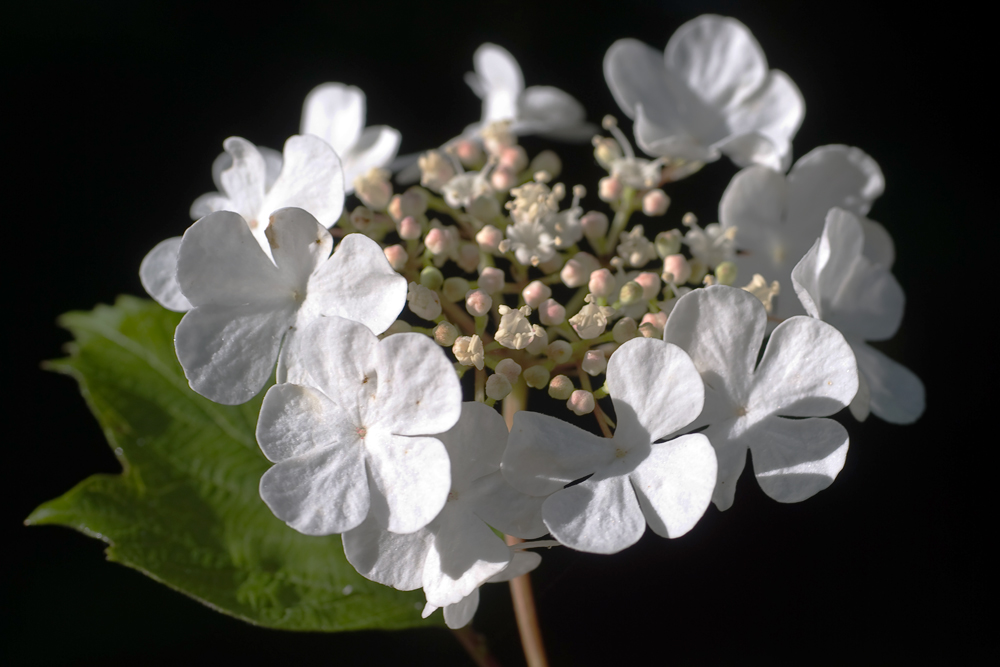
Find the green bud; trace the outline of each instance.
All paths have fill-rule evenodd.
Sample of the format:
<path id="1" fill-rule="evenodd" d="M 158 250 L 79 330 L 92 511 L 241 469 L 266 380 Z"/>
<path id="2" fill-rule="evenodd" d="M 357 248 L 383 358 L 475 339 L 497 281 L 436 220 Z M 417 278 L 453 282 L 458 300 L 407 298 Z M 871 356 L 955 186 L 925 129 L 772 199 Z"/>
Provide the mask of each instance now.
<path id="1" fill-rule="evenodd" d="M 420 284 L 428 289 L 435 291 L 441 288 L 444 281 L 443 273 L 437 268 L 433 266 L 428 266 L 423 269 L 420 274 Z"/>
<path id="2" fill-rule="evenodd" d="M 679 230 L 672 230 L 661 232 L 656 236 L 654 242 L 657 253 L 662 260 L 670 255 L 676 254 L 680 252 L 682 235 Z"/>
<path id="3" fill-rule="evenodd" d="M 714 272 L 719 284 L 731 286 L 734 285 L 737 277 L 737 266 L 732 262 L 726 261 L 721 263 L 716 267 Z"/>
<path id="4" fill-rule="evenodd" d="M 643 296 L 643 289 L 641 285 L 634 281 L 630 281 L 621 288 L 619 296 L 620 302 L 624 305 L 631 305 L 642 300 Z"/>

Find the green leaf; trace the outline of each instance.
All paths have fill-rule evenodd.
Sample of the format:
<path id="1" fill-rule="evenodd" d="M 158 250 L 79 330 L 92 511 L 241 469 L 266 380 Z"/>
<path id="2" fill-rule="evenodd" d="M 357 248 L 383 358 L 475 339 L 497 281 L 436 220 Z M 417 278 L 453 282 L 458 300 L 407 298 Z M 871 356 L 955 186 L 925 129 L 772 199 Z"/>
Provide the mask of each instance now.
<path id="1" fill-rule="evenodd" d="M 99 305 L 93 312 L 69 312 L 59 322 L 75 335 L 68 358 L 47 363 L 49 369 L 75 377 L 123 467 L 122 475 L 93 475 L 62 496 L 39 506 L 25 521 L 30 525 L 57 524 L 71 527 L 108 543 L 107 558 L 135 569 L 220 611 L 252 623 L 279 629 L 325 631 L 441 625 L 440 614 L 421 620 L 423 598 L 420 592 L 400 592 L 362 578 L 345 559 L 340 536 L 312 537 L 299 534 L 274 517 L 258 495 L 259 479 L 270 464 L 260 452 L 253 434 L 263 393 L 243 406 L 220 406 L 196 394 L 189 387 L 174 353 L 173 335 L 180 316 L 149 301 L 123 296 L 112 306 Z"/>

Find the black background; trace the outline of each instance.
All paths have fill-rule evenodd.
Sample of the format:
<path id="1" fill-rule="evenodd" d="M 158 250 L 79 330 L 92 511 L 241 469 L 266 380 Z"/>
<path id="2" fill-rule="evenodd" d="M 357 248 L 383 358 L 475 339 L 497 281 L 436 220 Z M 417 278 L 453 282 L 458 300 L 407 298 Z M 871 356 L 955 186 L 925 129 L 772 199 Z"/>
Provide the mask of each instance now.
<path id="1" fill-rule="evenodd" d="M 543 630 L 553 664 L 905 663 L 914 658 L 962 662 L 985 644 L 984 501 L 996 437 L 976 377 L 990 375 L 994 359 L 988 288 L 978 279 L 996 215 L 985 215 L 986 153 L 996 148 L 985 101 L 996 74 L 977 20 L 941 4 L 930 10 L 880 11 L 874 3 L 617 2 L 587 11 L 581 3 L 437 3 L 431 8 L 385 3 L 275 3 L 266 8 L 148 2 L 121 4 L 23 2 L 4 18 L 2 53 L 5 142 L 4 214 L 7 362 L 14 372 L 5 409 L 4 552 L 2 661 L 7 664 L 115 663 L 178 664 L 198 657 L 235 663 L 279 660 L 292 664 L 471 664 L 449 633 L 438 630 L 323 635 L 270 632 L 224 617 L 124 567 L 103 562 L 103 544 L 66 529 L 21 527 L 29 511 L 93 473 L 119 468 L 72 380 L 39 371 L 41 360 L 57 357 L 68 335 L 53 325 L 58 313 L 112 301 L 118 293 L 143 294 L 136 274 L 140 260 L 157 241 L 184 231 L 190 201 L 212 187 L 209 168 L 227 135 L 278 148 L 298 127 L 302 99 L 323 80 L 358 84 L 368 96 L 368 124 L 391 124 L 403 133 L 403 153 L 436 145 L 479 117 L 479 102 L 461 80 L 477 45 L 494 40 L 518 57 L 527 83 L 557 85 L 582 100 L 592 121 L 619 111 L 602 79 L 602 55 L 615 39 L 633 36 L 661 49 L 677 26 L 703 12 L 730 14 L 748 24 L 773 66 L 787 72 L 803 92 L 808 112 L 794 143 L 796 158 L 819 144 L 844 143 L 861 147 L 881 163 L 888 187 L 871 212 L 895 237 L 898 258 L 894 271 L 908 294 L 903 330 L 884 348 L 924 378 L 929 408 L 916 426 L 845 420 L 853 439 L 846 467 L 832 488 L 797 506 L 773 503 L 745 476 L 731 511 L 711 509 L 690 534 L 672 542 L 647 534 L 640 544 L 611 558 L 553 549 L 533 578 Z M 665 221 L 675 226 L 686 209 L 714 221 L 718 199 L 736 169 L 725 158 L 669 190 L 675 202 Z M 485 586 L 476 622 L 504 666 L 523 663 L 506 586 Z M 594 186 L 598 174 L 587 147 L 557 147 L 567 164 L 565 180 Z"/>

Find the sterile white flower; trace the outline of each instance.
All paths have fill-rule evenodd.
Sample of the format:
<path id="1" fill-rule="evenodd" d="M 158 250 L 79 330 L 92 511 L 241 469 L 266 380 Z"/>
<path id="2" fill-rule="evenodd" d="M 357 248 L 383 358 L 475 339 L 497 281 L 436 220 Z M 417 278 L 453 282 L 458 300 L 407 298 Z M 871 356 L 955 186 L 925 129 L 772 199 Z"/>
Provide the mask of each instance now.
<path id="1" fill-rule="evenodd" d="M 407 535 L 390 534 L 378 521 L 370 518 L 342 536 L 345 554 L 360 574 L 374 581 L 403 590 L 423 589 L 430 606 L 441 607 L 459 603 L 489 579 L 504 570 L 512 560 L 512 550 L 489 527 L 523 538 L 538 538 L 548 532 L 539 515 L 543 499 L 520 493 L 507 483 L 499 470 L 508 435 L 504 420 L 497 412 L 481 403 L 467 402 L 461 405 L 461 417 L 449 431 L 438 435 L 451 460 L 451 478 L 446 501 L 438 514 L 422 529 Z"/>
<path id="2" fill-rule="evenodd" d="M 271 256 L 271 248 L 265 236 L 268 218 L 278 208 L 293 207 L 305 209 L 326 227 L 332 227 L 341 215 L 344 201 L 344 183 L 340 159 L 330 147 L 314 137 L 296 135 L 285 142 L 283 162 L 279 160 L 280 174 L 275 178 L 272 174 L 275 162 L 270 149 L 261 150 L 245 139 L 230 136 L 224 143 L 228 164 L 224 171 L 214 173 L 222 162 L 218 158 L 213 166 L 213 177 L 222 192 L 211 192 L 201 196 L 191 206 L 191 219 L 198 219 L 216 211 L 231 211 L 242 216 L 257 241 L 267 255 Z M 158 244 L 145 257 L 140 267 L 140 280 L 147 291 L 158 303 L 171 310 L 185 313 L 192 305 L 182 292 L 177 282 L 176 267 L 182 237 L 173 237 Z"/>
<path id="3" fill-rule="evenodd" d="M 690 434 L 665 442 L 656 442 L 688 425 L 701 412 L 705 388 L 693 363 L 681 349 L 658 340 L 639 338 L 623 344 L 608 361 L 607 386 L 613 401 L 618 425 L 613 438 L 602 438 L 553 417 L 525 411 L 516 413 L 503 461 L 502 472 L 513 487 L 535 496 L 548 496 L 542 507 L 542 518 L 555 539 L 572 548 L 597 553 L 615 553 L 639 541 L 647 523 L 658 536 L 677 537 L 690 530 L 708 507 L 716 480 L 716 457 L 705 435 Z M 586 480 L 565 488 L 567 484 L 588 476 Z"/>
<path id="4" fill-rule="evenodd" d="M 395 533 L 414 533 L 428 524 L 445 504 L 451 477 L 448 451 L 437 436 L 455 426 L 461 412 L 461 386 L 445 354 L 430 338 L 418 333 L 399 333 L 380 340 L 362 324 L 334 316 L 319 319 L 296 338 L 296 354 L 310 358 L 292 383 L 279 384 L 267 390 L 255 433 L 263 454 L 275 463 L 261 478 L 259 494 L 275 515 L 300 532 L 314 536 L 348 532 L 366 520 Z"/>
<path id="5" fill-rule="evenodd" d="M 737 173 L 727 187 L 719 204 L 719 221 L 725 229 L 736 227 L 735 245 L 742 251 L 731 259 L 738 267 L 739 281 L 749 280 L 754 274 L 762 274 L 768 281 L 776 280 L 786 296 L 776 299 L 775 316 L 781 319 L 806 312 L 792 295 L 790 280 L 791 270 L 820 235 L 828 211 L 836 206 L 863 217 L 884 188 L 884 179 L 878 164 L 860 149 L 841 145 L 829 145 L 816 148 L 798 160 L 787 175 L 763 166 L 752 166 Z M 873 221 L 862 219 L 866 239 L 865 254 L 876 263 L 891 267 L 894 255 L 893 242 L 883 226 Z"/>
<path id="6" fill-rule="evenodd" d="M 322 139 L 333 148 L 340 157 L 343 164 L 346 194 L 353 193 L 355 179 L 367 173 L 370 169 L 388 166 L 396 156 L 401 139 L 400 131 L 387 126 L 365 127 L 366 111 L 366 96 L 359 88 L 339 83 L 324 83 L 313 89 L 306 97 L 303 106 L 300 132 L 304 135 L 313 135 Z"/>
<path id="7" fill-rule="evenodd" d="M 705 163 L 715 161 L 725 152 L 737 165 L 762 164 L 784 171 L 791 162 L 791 141 L 804 117 L 804 101 L 797 87 L 783 71 L 769 70 L 763 51 L 748 29 L 736 19 L 705 14 L 682 25 L 669 40 L 664 54 L 632 38 L 614 42 L 604 58 L 604 74 L 614 97 L 626 115 L 635 120 L 634 131 L 637 145 L 649 154 L 685 162 Z"/>
<path id="8" fill-rule="evenodd" d="M 899 328 L 903 316 L 904 296 L 902 289 L 887 267 L 872 262 L 863 252 L 866 240 L 861 223 L 855 215 L 835 207 L 828 213 L 822 236 L 795 267 L 791 276 L 795 291 L 810 316 L 824 320 L 835 327 L 843 334 L 855 353 L 862 386 L 850 407 L 857 418 L 864 419 L 869 410 L 886 421 L 903 424 L 912 423 L 922 414 L 925 404 L 923 383 L 911 371 L 865 343 L 870 340 L 878 341 L 891 338 Z"/>
<path id="9" fill-rule="evenodd" d="M 193 390 L 218 403 L 235 404 L 245 402 L 259 392 L 271 374 L 280 351 L 279 382 L 296 361 L 287 351 L 295 333 L 320 317 L 336 315 L 353 319 L 381 334 L 401 311 L 406 299 L 406 280 L 392 269 L 379 245 L 361 234 L 347 234 L 331 258 L 332 236 L 306 211 L 289 207 L 274 212 L 265 231 L 271 254 L 264 254 L 241 215 L 225 211 L 212 213 L 195 223 L 186 231 L 178 253 L 177 274 L 180 289 L 193 306 L 176 328 L 175 345 L 179 360 Z"/>
<path id="10" fill-rule="evenodd" d="M 756 478 L 767 495 L 781 502 L 800 502 L 830 485 L 845 463 L 849 440 L 846 430 L 833 419 L 787 419 L 830 415 L 847 406 L 858 390 L 858 377 L 854 354 L 842 335 L 831 326 L 810 317 L 793 317 L 780 324 L 772 333 L 760 363 L 756 364 L 768 321 L 764 307 L 756 297 L 741 289 L 718 285 L 692 291 L 678 300 L 667 320 L 663 339 L 687 351 L 705 382 L 705 408 L 691 428 L 707 426 L 704 432 L 718 455 L 718 482 L 712 498 L 720 510 L 728 509 L 733 501 L 736 483 L 745 464 L 747 449 L 751 451 Z"/>

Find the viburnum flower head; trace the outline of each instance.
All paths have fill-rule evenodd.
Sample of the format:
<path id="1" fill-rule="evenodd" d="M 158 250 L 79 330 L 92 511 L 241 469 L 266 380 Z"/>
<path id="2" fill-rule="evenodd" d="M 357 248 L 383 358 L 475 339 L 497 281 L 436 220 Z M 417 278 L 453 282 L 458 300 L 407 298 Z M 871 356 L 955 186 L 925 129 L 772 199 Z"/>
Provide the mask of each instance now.
<path id="1" fill-rule="evenodd" d="M 300 209 L 288 208 L 274 212 L 266 230 L 271 256 L 263 252 L 241 215 L 225 211 L 209 214 L 186 231 L 178 253 L 177 277 L 181 291 L 193 306 L 176 328 L 175 343 L 178 358 L 193 390 L 214 401 L 226 404 L 244 403 L 258 393 L 270 376 L 281 351 L 278 373 L 280 382 L 296 361 L 289 349 L 297 333 L 322 316 L 342 316 L 356 321 L 379 333 L 393 323 L 406 301 L 407 281 L 393 270 L 378 244 L 359 233 L 346 235 L 331 258 L 333 239 L 312 215 Z"/>
<path id="2" fill-rule="evenodd" d="M 804 117 L 804 101 L 797 87 L 784 72 L 769 69 L 762 49 L 747 28 L 736 19 L 706 14 L 682 25 L 670 39 L 663 54 L 633 38 L 614 42 L 604 58 L 604 74 L 614 97 L 626 115 L 635 120 L 634 133 L 639 147 L 649 154 L 675 161 L 703 163 L 715 161 L 725 152 L 737 165 L 762 164 L 784 171 L 791 162 L 791 141 Z"/>
<path id="3" fill-rule="evenodd" d="M 280 173 L 276 178 L 271 175 L 275 161 L 250 142 L 239 137 L 230 137 L 224 142 L 225 154 L 230 157 L 229 166 L 214 178 L 222 191 L 201 195 L 191 206 L 191 218 L 197 220 L 215 211 L 230 211 L 241 216 L 266 256 L 271 256 L 271 247 L 265 233 L 270 215 L 279 208 L 294 207 L 309 211 L 324 227 L 332 227 L 342 214 L 344 201 L 344 182 L 340 158 L 325 142 L 314 137 L 295 135 L 286 140 L 282 160 L 278 161 Z M 170 310 L 185 312 L 192 307 L 189 297 L 183 293 L 177 281 L 177 259 L 182 237 L 173 237 L 158 244 L 145 257 L 140 267 L 140 278 L 145 289 L 159 303 Z"/>
<path id="4" fill-rule="evenodd" d="M 904 306 L 904 295 L 902 289 L 887 267 L 871 261 L 864 251 L 867 241 L 862 223 L 850 212 L 834 207 L 827 215 L 822 235 L 793 269 L 791 276 L 795 291 L 808 314 L 831 324 L 841 332 L 851 346 L 857 359 L 860 387 L 850 407 L 856 418 L 864 419 L 870 411 L 886 421 L 903 424 L 912 423 L 922 414 L 925 406 L 924 386 L 916 375 L 864 341 L 887 340 L 895 334 L 901 323 Z"/>
<path id="5" fill-rule="evenodd" d="M 402 136 L 398 130 L 384 125 L 365 128 L 366 112 L 366 96 L 359 88 L 339 83 L 324 83 L 313 89 L 305 98 L 301 121 L 301 134 L 318 136 L 334 149 L 342 161 L 346 193 L 353 193 L 355 180 L 376 168 L 387 167 L 396 156 Z"/>
<path id="6" fill-rule="evenodd" d="M 707 427 L 704 431 L 718 455 L 718 480 L 712 499 L 721 511 L 731 507 L 737 482 L 745 464 L 747 450 L 752 451 L 755 474 L 765 494 L 781 502 L 800 502 L 830 485 L 843 466 L 848 446 L 848 432 L 834 420 L 812 418 L 833 414 L 848 405 L 858 389 L 857 367 L 850 347 L 836 328 L 810 317 L 793 317 L 779 325 L 772 334 L 759 364 L 757 360 L 767 325 L 766 309 L 756 297 L 742 289 L 718 285 L 695 290 L 678 299 L 667 320 L 663 339 L 687 351 L 705 383 L 704 410 L 689 428 Z"/>
<path id="7" fill-rule="evenodd" d="M 523 538 L 537 538 L 548 532 L 541 520 L 540 508 L 544 499 L 518 492 L 506 482 L 500 470 L 508 433 L 504 420 L 496 411 L 481 403 L 467 402 L 461 405 L 461 416 L 451 429 L 438 435 L 451 460 L 450 487 L 446 489 L 447 500 L 437 515 L 422 530 L 402 535 L 388 532 L 376 516 L 371 516 L 356 528 L 343 534 L 344 551 L 348 559 L 362 575 L 374 581 L 402 590 L 423 589 L 430 607 L 445 607 L 459 603 L 489 579 L 501 573 L 512 562 L 513 552 L 489 527 Z"/>
<path id="8" fill-rule="evenodd" d="M 648 524 L 657 535 L 676 538 L 690 530 L 706 510 L 716 483 L 716 457 L 705 435 L 689 434 L 664 442 L 657 442 L 685 427 L 701 413 L 705 389 L 695 366 L 680 348 L 655 339 L 636 338 L 622 345 L 608 360 L 607 381 L 618 424 L 613 439 L 599 437 L 548 415 L 522 411 L 516 414 L 501 469 L 513 487 L 534 496 L 546 496 L 541 516 L 555 539 L 572 548 L 597 553 L 615 553 L 637 542 Z M 588 476 L 586 480 L 566 488 L 567 484 Z"/>
<path id="9" fill-rule="evenodd" d="M 293 342 L 296 354 L 309 360 L 290 378 L 293 382 L 274 385 L 264 397 L 256 432 L 262 453 L 275 464 L 262 476 L 259 494 L 275 515 L 300 532 L 312 535 L 343 533 L 371 518 L 376 525 L 396 533 L 412 533 L 426 526 L 444 507 L 451 479 L 448 451 L 437 436 L 455 426 L 461 412 L 461 386 L 445 354 L 429 337 L 415 333 L 398 333 L 381 340 L 361 323 L 334 316 L 318 319 Z"/>
<path id="10" fill-rule="evenodd" d="M 820 146 L 798 159 L 787 175 L 764 166 L 752 166 L 738 172 L 727 187 L 719 204 L 719 220 L 725 231 L 735 227 L 735 245 L 741 252 L 730 259 L 737 265 L 739 281 L 745 282 L 758 273 L 768 281 L 777 280 L 785 297 L 778 297 L 773 315 L 780 319 L 806 312 L 792 295 L 790 279 L 792 269 L 821 234 L 827 213 L 832 207 L 839 207 L 861 217 L 866 239 L 865 254 L 876 263 L 891 266 L 894 255 L 893 242 L 883 226 L 863 217 L 884 189 L 884 178 L 878 163 L 860 149 L 841 145 Z"/>

